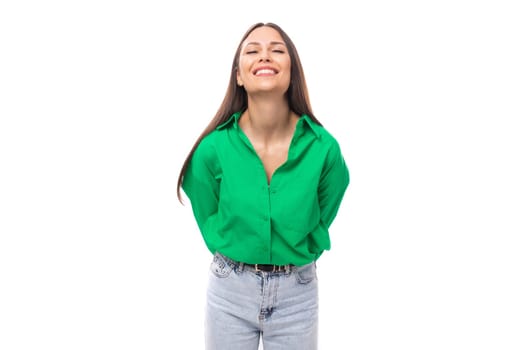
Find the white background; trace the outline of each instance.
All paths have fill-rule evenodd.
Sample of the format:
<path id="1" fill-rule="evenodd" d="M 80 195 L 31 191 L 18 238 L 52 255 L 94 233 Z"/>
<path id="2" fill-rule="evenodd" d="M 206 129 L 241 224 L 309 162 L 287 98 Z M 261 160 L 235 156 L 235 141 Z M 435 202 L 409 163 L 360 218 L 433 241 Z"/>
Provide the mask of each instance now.
<path id="1" fill-rule="evenodd" d="M 320 283 L 320 349 L 384 350 L 525 349 L 525 223 L 524 104 L 525 90 L 525 14 L 516 1 L 248 1 L 103 1 L 2 1 L 0 11 L 0 349 L 106 350 L 203 349 L 202 322 L 209 255 L 194 223 L 190 207 L 176 202 L 176 180 L 183 160 L 194 141 L 216 111 L 224 95 L 235 49 L 244 31 L 256 21 L 277 22 L 292 37 L 302 58 L 315 114 L 339 140 L 351 172 L 351 184 L 331 231 L 333 247 L 317 263 Z"/>

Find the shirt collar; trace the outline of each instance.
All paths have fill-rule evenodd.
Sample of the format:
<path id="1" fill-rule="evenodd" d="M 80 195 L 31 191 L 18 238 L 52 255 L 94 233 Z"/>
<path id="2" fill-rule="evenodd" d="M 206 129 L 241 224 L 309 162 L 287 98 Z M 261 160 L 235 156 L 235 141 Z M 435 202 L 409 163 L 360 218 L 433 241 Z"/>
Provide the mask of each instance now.
<path id="1" fill-rule="evenodd" d="M 236 129 L 238 125 L 238 121 L 240 117 L 242 112 L 240 111 L 233 114 L 232 115 L 228 120 L 216 127 L 218 128 L 215 129 L 220 130 L 225 128 L 229 125 L 230 125 L 233 121 Z"/>
<path id="2" fill-rule="evenodd" d="M 320 137 L 317 124 L 313 122 L 309 116 L 305 114 L 303 114 L 298 121 L 297 128 L 300 128 L 304 130 L 304 124 L 308 125 L 308 129 L 311 130 L 314 135 L 318 138 Z M 223 129 L 227 127 L 232 123 L 237 130 L 239 118 L 243 112 L 239 111 L 231 115 L 229 119 L 225 122 L 219 125 L 216 129 L 219 130 Z"/>
<path id="3" fill-rule="evenodd" d="M 320 134 L 318 129 L 319 125 L 313 122 L 309 116 L 305 114 L 303 114 L 300 118 L 298 122 L 298 127 L 303 127 L 304 124 L 308 125 L 308 129 L 318 138 L 320 137 Z"/>

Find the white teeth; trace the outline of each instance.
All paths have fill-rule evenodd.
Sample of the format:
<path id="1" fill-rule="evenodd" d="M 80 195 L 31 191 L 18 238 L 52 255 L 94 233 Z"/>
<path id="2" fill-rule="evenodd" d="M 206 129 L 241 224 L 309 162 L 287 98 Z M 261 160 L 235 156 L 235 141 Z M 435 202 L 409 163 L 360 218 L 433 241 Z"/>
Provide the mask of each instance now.
<path id="1" fill-rule="evenodd" d="M 273 70 L 269 69 L 261 69 L 256 72 L 256 75 L 265 74 L 274 74 L 275 72 Z"/>

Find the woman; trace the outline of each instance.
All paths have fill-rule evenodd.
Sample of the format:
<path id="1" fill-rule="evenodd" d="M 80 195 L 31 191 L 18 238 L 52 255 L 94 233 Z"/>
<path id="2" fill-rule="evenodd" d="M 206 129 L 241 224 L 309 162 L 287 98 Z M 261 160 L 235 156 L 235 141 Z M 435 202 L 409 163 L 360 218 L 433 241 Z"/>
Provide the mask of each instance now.
<path id="1" fill-rule="evenodd" d="M 208 248 L 213 255 L 207 293 L 205 336 L 206 349 L 257 350 L 261 338 L 265 349 L 317 349 L 318 297 L 316 262 L 324 250 L 331 248 L 328 229 L 335 217 L 349 182 L 349 173 L 337 141 L 321 124 L 312 112 L 302 66 L 293 42 L 280 27 L 272 23 L 259 23 L 252 26 L 242 38 L 234 57 L 229 85 L 224 99 L 215 116 L 197 140 L 182 166 L 178 181 L 177 192 L 182 203 L 181 187 L 189 198 L 196 221 Z"/>

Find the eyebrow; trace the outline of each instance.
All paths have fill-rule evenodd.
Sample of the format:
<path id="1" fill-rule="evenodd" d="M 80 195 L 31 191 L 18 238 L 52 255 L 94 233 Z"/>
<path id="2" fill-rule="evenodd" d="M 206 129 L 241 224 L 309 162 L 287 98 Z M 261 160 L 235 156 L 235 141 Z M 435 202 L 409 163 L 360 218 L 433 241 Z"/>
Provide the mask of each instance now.
<path id="1" fill-rule="evenodd" d="M 270 45 L 285 45 L 285 43 L 280 41 L 272 41 L 271 40 Z M 244 46 L 253 45 L 259 45 L 257 46 L 263 45 L 259 42 L 249 42 Z"/>

